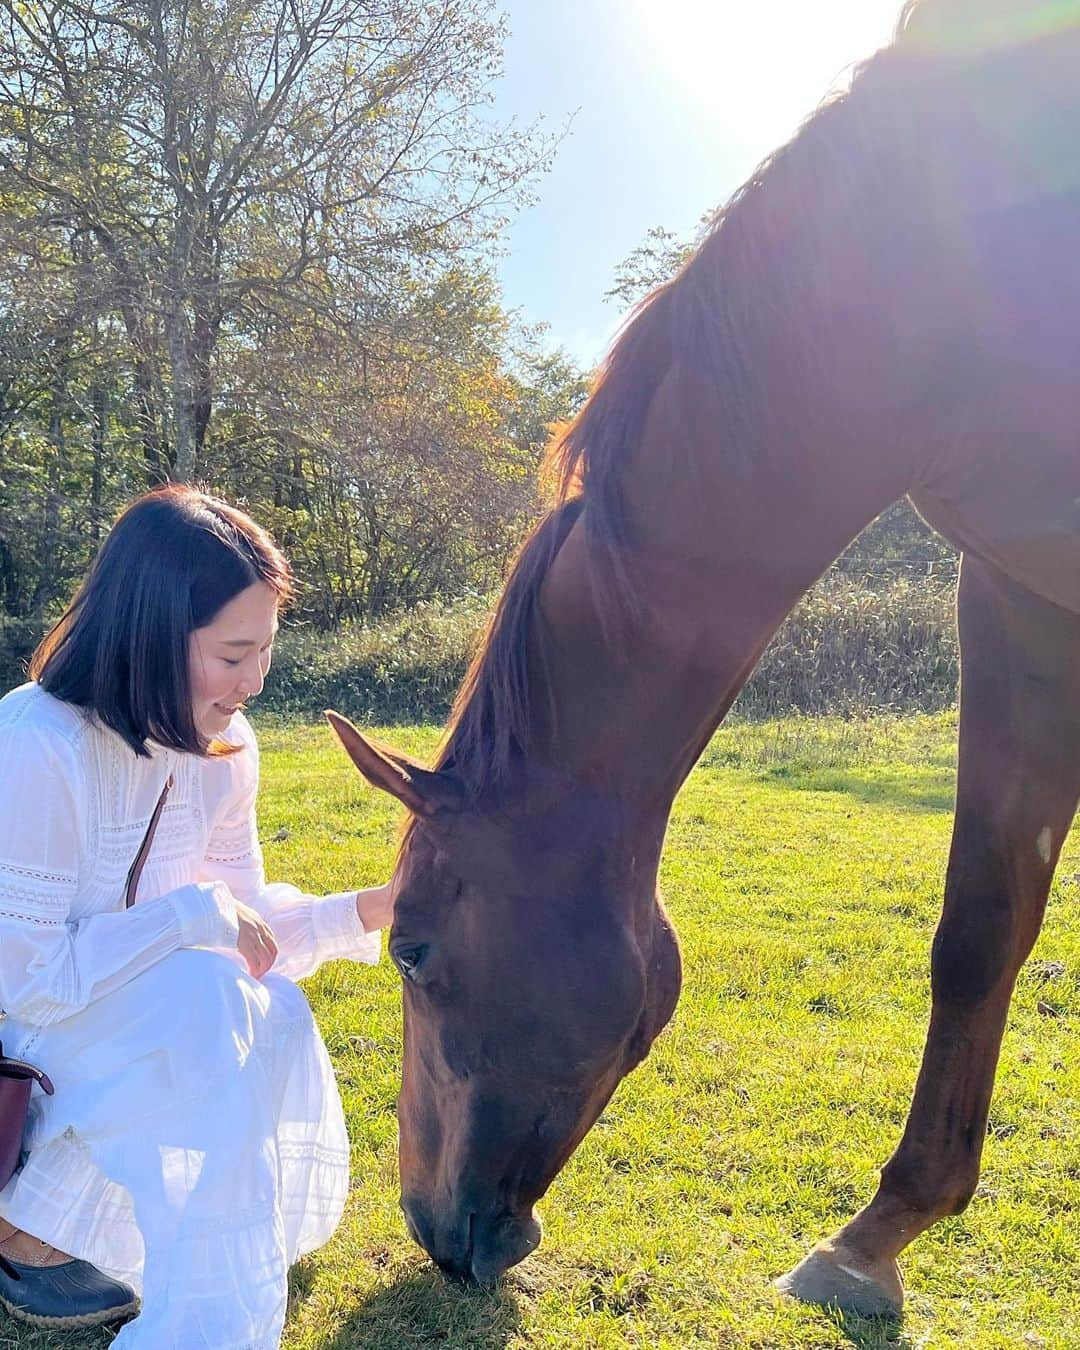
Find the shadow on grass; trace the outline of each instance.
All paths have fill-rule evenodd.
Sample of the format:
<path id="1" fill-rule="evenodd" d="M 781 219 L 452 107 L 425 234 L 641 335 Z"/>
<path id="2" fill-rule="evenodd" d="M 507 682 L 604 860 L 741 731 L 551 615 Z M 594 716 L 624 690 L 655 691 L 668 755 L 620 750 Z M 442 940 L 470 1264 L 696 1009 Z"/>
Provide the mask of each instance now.
<path id="1" fill-rule="evenodd" d="M 912 1340 L 903 1330 L 903 1321 L 901 1317 L 861 1317 L 852 1313 L 836 1312 L 836 1326 L 845 1339 L 860 1350 L 917 1350 L 917 1346 L 925 1343 Z"/>
<path id="2" fill-rule="evenodd" d="M 859 771 L 826 770 L 804 773 L 794 777 L 775 771 L 769 775 L 770 781 L 794 791 L 834 792 L 846 794 L 870 806 L 886 806 L 892 809 L 919 814 L 951 814 L 955 806 L 955 778 L 952 772 L 914 779 L 903 773 L 876 772 L 870 775 Z"/>
<path id="3" fill-rule="evenodd" d="M 319 1345 L 319 1350 L 404 1350 L 441 1345 L 456 1348 L 468 1346 L 470 1350 L 502 1350 L 519 1331 L 520 1317 L 516 1300 L 511 1292 L 501 1287 L 488 1292 L 451 1283 L 431 1269 L 413 1273 L 376 1292 L 350 1312 L 347 1321 Z"/>

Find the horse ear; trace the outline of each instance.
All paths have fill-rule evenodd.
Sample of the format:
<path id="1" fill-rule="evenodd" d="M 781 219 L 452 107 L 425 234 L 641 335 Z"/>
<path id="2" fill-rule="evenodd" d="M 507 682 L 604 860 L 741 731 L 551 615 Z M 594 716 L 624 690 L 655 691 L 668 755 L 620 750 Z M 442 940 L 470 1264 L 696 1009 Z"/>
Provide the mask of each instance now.
<path id="1" fill-rule="evenodd" d="M 350 721 L 331 710 L 326 710 L 324 714 L 358 770 L 372 786 L 392 794 L 416 816 L 430 817 L 441 811 L 456 811 L 462 809 L 464 793 L 458 781 L 451 773 L 429 770 L 417 764 L 405 756 L 376 745 L 364 737 Z"/>

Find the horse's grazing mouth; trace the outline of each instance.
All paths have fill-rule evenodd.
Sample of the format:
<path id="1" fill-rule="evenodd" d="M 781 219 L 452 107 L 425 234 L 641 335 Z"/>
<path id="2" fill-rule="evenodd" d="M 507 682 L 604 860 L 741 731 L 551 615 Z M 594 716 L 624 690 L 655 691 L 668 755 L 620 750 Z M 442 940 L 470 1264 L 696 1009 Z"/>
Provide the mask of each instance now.
<path id="1" fill-rule="evenodd" d="M 404 980 L 405 1036 L 399 1119 L 401 1178 L 412 1233 L 445 1268 L 487 1282 L 535 1246 L 531 1209 L 672 1013 L 680 985 L 679 951 L 654 885 L 672 799 L 787 611 L 861 528 L 905 492 L 966 553 L 958 599 L 964 676 L 957 812 L 944 915 L 934 946 L 932 1025 L 907 1129 L 871 1203 L 783 1284 L 790 1293 L 875 1313 L 900 1306 L 897 1253 L 941 1216 L 961 1210 L 976 1186 L 995 1067 L 1014 978 L 1037 933 L 1057 857 L 1080 793 L 1080 536 L 1062 529 L 1063 505 L 1080 499 L 1079 421 L 1080 281 L 1080 17 L 1045 32 L 1027 0 L 908 0 L 896 42 L 858 71 L 848 94 L 825 105 L 739 193 L 684 270 L 642 308 L 614 348 L 595 391 L 559 449 L 560 499 L 523 549 L 458 703 L 444 749 L 434 770 L 372 745 L 340 718 L 333 723 L 361 773 L 412 812 L 396 875 L 399 893 L 391 945 Z"/>
<path id="2" fill-rule="evenodd" d="M 539 1245 L 542 1235 L 541 1224 L 534 1214 L 521 1219 L 505 1214 L 488 1225 L 479 1244 L 477 1240 L 479 1225 L 475 1214 L 469 1213 L 466 1223 L 467 1239 L 465 1250 L 460 1259 L 442 1252 L 432 1240 L 425 1241 L 405 1210 L 407 1229 L 414 1240 L 428 1251 L 444 1275 L 461 1283 L 481 1288 L 492 1288 L 505 1271 L 525 1258 Z"/>

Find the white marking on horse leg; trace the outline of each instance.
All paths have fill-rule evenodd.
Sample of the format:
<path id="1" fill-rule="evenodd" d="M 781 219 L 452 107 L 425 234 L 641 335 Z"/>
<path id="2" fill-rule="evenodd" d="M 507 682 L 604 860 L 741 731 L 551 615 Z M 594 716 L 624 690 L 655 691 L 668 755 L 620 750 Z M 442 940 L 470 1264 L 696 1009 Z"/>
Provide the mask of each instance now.
<path id="1" fill-rule="evenodd" d="M 1036 848 L 1043 863 L 1049 865 L 1052 855 L 1052 844 L 1053 842 L 1051 828 L 1048 826 L 1042 829 L 1037 838 L 1036 843 Z"/>
<path id="2" fill-rule="evenodd" d="M 836 1265 L 839 1270 L 860 1282 L 870 1283 L 874 1280 L 872 1276 L 853 1267 L 837 1262 Z"/>

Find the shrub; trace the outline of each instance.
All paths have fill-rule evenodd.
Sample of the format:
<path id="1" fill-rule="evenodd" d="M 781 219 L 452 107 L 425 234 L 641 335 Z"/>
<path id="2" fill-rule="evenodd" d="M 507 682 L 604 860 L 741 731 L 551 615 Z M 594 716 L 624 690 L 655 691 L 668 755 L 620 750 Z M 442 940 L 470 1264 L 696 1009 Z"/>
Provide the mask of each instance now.
<path id="1" fill-rule="evenodd" d="M 935 711 L 952 705 L 956 697 L 958 660 L 951 583 L 931 578 L 915 582 L 903 578 L 875 584 L 831 573 L 802 600 L 779 631 L 735 706 L 737 715 L 760 719 L 789 712 L 854 714 L 878 710 Z M 444 720 L 483 629 L 490 601 L 473 596 L 449 605 L 427 604 L 367 626 L 347 626 L 331 636 L 297 629 L 283 631 L 270 681 L 259 705 L 290 714 L 311 714 L 328 705 L 369 721 Z"/>
<path id="2" fill-rule="evenodd" d="M 284 627 L 276 645 L 273 668 L 258 707 L 289 715 L 313 715 L 331 706 L 354 718 L 380 722 L 444 720 L 486 623 L 489 599 L 470 595 L 451 604 L 426 603 L 368 624 L 347 624 L 334 633 L 322 633 L 306 628 Z"/>
<path id="3" fill-rule="evenodd" d="M 935 711 L 952 705 L 956 699 L 958 660 L 951 584 L 942 579 L 859 581 L 833 571 L 810 591 L 777 633 L 735 706 L 736 716 L 766 718 L 791 712 L 857 714 L 878 711 Z M 349 624 L 332 634 L 286 625 L 277 642 L 273 671 L 257 706 L 290 717 L 315 715 L 330 705 L 357 719 L 380 722 L 444 720 L 486 622 L 491 598 L 473 595 L 451 603 L 426 603 L 370 624 Z M 38 633 L 29 622 L 0 618 L 0 690 L 21 682 Z"/>
<path id="4" fill-rule="evenodd" d="M 26 665 L 37 643 L 42 635 L 39 625 L 29 619 L 17 619 L 0 613 L 0 694 L 26 681 Z"/>
<path id="5" fill-rule="evenodd" d="M 916 581 L 903 577 L 873 584 L 832 571 L 806 595 L 779 630 L 737 702 L 736 712 L 746 717 L 765 718 L 789 712 L 854 714 L 878 711 L 937 711 L 955 704 L 958 685 L 958 649 L 954 609 L 955 588 L 951 580 L 927 576 Z"/>

